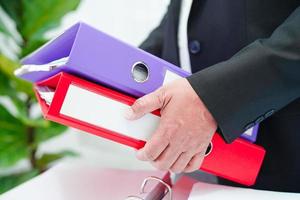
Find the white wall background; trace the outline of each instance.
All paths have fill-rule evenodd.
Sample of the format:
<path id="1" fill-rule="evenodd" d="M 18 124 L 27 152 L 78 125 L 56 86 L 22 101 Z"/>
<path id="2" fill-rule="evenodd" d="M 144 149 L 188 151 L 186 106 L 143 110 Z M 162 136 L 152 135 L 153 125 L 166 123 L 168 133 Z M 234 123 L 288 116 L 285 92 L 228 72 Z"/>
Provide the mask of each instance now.
<path id="1" fill-rule="evenodd" d="M 78 21 L 83 21 L 103 31 L 119 38 L 131 44 L 137 45 L 144 40 L 152 28 L 159 24 L 159 22 L 166 10 L 169 0 L 82 0 L 81 4 L 76 12 L 70 14 L 64 18 L 62 25 L 57 31 L 51 33 L 50 35 L 54 36 Z"/>
<path id="2" fill-rule="evenodd" d="M 49 37 L 53 37 L 78 21 L 83 21 L 91 25 L 124 41 L 137 46 L 139 44 L 144 40 L 152 29 L 157 26 L 166 10 L 169 0 L 86 0 L 82 0 L 82 3 L 77 11 L 66 16 L 63 20 L 62 26 L 48 35 Z M 81 154 L 80 159 L 67 159 L 71 162 L 84 162 L 91 164 L 100 165 L 106 167 L 112 167 L 134 169 L 152 168 L 149 164 L 141 162 L 136 159 L 134 150 L 128 148 L 112 142 L 77 130 L 72 129 L 67 133 L 46 143 L 41 147 L 41 152 L 55 152 L 64 149 L 73 149 Z"/>

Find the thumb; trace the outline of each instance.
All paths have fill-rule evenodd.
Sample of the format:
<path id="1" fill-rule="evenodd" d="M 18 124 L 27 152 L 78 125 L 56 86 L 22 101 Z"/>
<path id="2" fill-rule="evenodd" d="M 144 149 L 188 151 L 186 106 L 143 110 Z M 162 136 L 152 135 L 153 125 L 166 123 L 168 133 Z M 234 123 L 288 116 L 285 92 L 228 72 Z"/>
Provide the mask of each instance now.
<path id="1" fill-rule="evenodd" d="M 125 118 L 129 120 L 135 120 L 140 118 L 146 114 L 158 109 L 160 109 L 163 105 L 164 100 L 164 96 L 162 90 L 163 89 L 159 89 L 142 97 L 136 100 L 132 106 L 127 110 L 125 114 Z"/>

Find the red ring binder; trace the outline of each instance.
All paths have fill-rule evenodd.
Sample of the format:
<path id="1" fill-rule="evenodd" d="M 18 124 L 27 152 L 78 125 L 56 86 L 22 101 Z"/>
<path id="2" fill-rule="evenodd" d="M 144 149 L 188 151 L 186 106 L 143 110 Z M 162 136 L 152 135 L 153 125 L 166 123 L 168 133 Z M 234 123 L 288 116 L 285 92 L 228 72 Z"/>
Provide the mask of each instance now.
<path id="1" fill-rule="evenodd" d="M 87 81 L 66 73 L 62 72 L 46 80 L 40 82 L 35 85 L 40 86 L 46 86 L 54 89 L 55 91 L 52 102 L 49 107 L 44 100 L 39 95 L 36 89 L 36 95 L 45 118 L 56 122 L 82 130 L 107 139 L 138 149 L 143 147 L 145 143 L 145 140 L 135 138 L 120 132 L 107 128 L 74 118 L 61 113 L 68 94 L 73 87 L 77 87 L 84 91 L 93 95 L 98 95 L 97 98 L 104 97 L 111 101 L 127 106 L 132 105 L 136 98 L 131 97 L 110 89 Z M 230 144 L 225 143 L 225 142 L 217 132 L 213 137 L 212 141 L 213 147 L 210 152 L 205 158 L 200 169 L 204 171 L 209 172 L 218 176 L 249 186 L 255 183 L 256 178 L 258 174 L 265 155 L 265 150 L 260 146 L 250 143 L 245 140 L 239 138 Z M 159 111 L 157 110 L 152 113 L 149 119 L 152 123 L 142 122 L 147 125 L 155 122 L 154 118 L 159 116 Z M 89 102 L 77 102 L 78 105 L 81 110 L 88 106 Z M 91 110 L 98 109 L 109 109 L 98 104 Z M 146 127 L 143 129 L 134 129 L 141 133 L 148 131 Z M 124 130 L 129 127 L 126 124 Z M 110 119 L 113 121 L 115 116 Z M 133 122 L 133 124 L 139 122 Z M 76 103 L 76 98 L 74 101 Z"/>

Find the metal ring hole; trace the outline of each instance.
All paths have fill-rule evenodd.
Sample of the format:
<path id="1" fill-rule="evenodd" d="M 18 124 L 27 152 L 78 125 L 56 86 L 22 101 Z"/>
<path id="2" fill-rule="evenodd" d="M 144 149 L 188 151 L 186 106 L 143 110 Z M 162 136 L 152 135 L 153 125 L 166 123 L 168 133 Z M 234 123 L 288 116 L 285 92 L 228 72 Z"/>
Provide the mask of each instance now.
<path id="1" fill-rule="evenodd" d="M 213 148 L 213 146 L 212 142 L 210 142 L 206 150 L 205 155 L 206 156 L 208 156 L 211 152 Z"/>
<path id="2" fill-rule="evenodd" d="M 146 64 L 142 62 L 137 62 L 133 65 L 132 70 L 132 76 L 135 81 L 139 83 L 142 83 L 148 80 L 149 76 L 149 70 Z"/>

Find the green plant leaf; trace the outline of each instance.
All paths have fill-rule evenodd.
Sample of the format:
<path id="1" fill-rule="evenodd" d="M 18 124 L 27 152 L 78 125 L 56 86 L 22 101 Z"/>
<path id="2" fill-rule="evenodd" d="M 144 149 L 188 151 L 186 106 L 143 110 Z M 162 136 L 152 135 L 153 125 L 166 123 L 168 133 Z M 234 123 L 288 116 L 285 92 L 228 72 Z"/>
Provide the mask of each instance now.
<path id="1" fill-rule="evenodd" d="M 63 0 L 65 1 L 57 0 L 22 0 L 23 10 L 23 15 L 22 26 L 18 28 L 25 39 L 32 40 L 36 40 L 44 37 L 44 33 L 58 26 L 63 16 L 69 12 L 75 10 L 79 4 L 81 0 Z"/>
<path id="2" fill-rule="evenodd" d="M 0 0 L 0 5 L 3 9 L 8 15 L 11 19 L 15 21 L 16 25 L 19 26 L 21 25 L 22 7 L 22 0 Z"/>
<path id="3" fill-rule="evenodd" d="M 3 23 L 3 19 L 1 17 L 0 20 L 0 33 L 1 31 L 4 35 L 11 36 L 11 34 L 8 29 L 4 22 Z"/>
<path id="4" fill-rule="evenodd" d="M 25 122 L 27 118 L 27 112 L 28 112 L 27 108 L 26 103 L 24 100 L 20 99 L 17 93 L 16 92 L 14 93 L 10 95 L 9 94 L 10 98 L 10 99 L 15 106 L 16 110 L 18 111 L 17 116 L 24 124 L 25 124 L 24 120 Z"/>
<path id="5" fill-rule="evenodd" d="M 1 54 L 0 55 L 0 85 L 1 83 L 0 91 L 0 95 L 6 95 L 11 96 L 16 94 L 16 88 L 15 90 L 14 85 L 10 77 L 12 77 L 11 76 L 6 68 L 10 68 L 10 66 L 4 66 L 6 62 L 5 61 L 5 56 Z"/>
<path id="6" fill-rule="evenodd" d="M 19 99 L 18 93 L 14 87 L 13 87 L 10 79 L 5 74 L 0 71 L 0 85 L 1 83 L 0 92 L 0 96 L 5 96 L 9 97 L 11 101 L 15 106 L 18 112 L 18 116 L 20 117 L 24 117 L 25 118 L 27 113 L 26 104 L 20 97 Z"/>
<path id="7" fill-rule="evenodd" d="M 35 119 L 28 118 L 28 104 L 25 99 L 35 99 L 31 84 L 20 79 L 14 76 L 14 70 L 20 66 L 20 62 L 11 60 L 0 54 L 0 95 L 8 96 L 14 104 L 19 112 L 18 116 L 13 116 L 6 108 L 0 105 L 0 167 L 7 167 L 17 163 L 20 159 L 28 157 L 30 149 L 38 148 L 39 143 L 59 135 L 65 131 L 67 127 L 47 121 L 42 120 L 41 118 Z M 9 17 L 15 22 L 17 31 L 19 32 L 18 37 L 12 37 L 16 44 L 21 46 L 21 52 L 14 56 L 19 58 L 28 54 L 46 42 L 45 33 L 60 24 L 62 17 L 77 7 L 81 0 L 67 0 L 63 1 L 55 0 L 0 0 L 0 5 Z M 29 144 L 27 132 L 34 129 L 33 133 L 33 143 Z M 0 26 L 0 31 L 5 32 L 5 23 Z M 44 158 L 44 160 L 52 160 L 49 158 Z"/>
<path id="8" fill-rule="evenodd" d="M 13 165 L 19 161 L 20 160 L 27 157 L 28 155 L 28 150 L 26 132 L 27 129 L 19 119 L 15 117 L 11 114 L 9 112 L 4 106 L 0 104 L 0 167 L 8 167 Z"/>
<path id="9" fill-rule="evenodd" d="M 62 17 L 71 11 L 75 10 L 78 6 L 81 0 L 66 0 L 62 1 L 58 0 L 22 0 L 22 7 L 23 13 L 22 17 L 21 26 L 18 26 L 18 29 L 22 36 L 24 41 L 23 49 L 20 56 L 25 56 L 30 53 L 34 50 L 41 45 L 45 43 L 45 33 L 50 30 L 56 27 L 60 24 Z"/>
<path id="10" fill-rule="evenodd" d="M 77 8 L 81 0 L 63 0 L 65 1 L 56 0 L 0 0 L 0 5 L 3 9 L 8 15 L 15 23 L 18 31 L 21 34 L 23 42 L 21 54 L 20 53 L 19 57 L 27 55 L 45 42 L 44 36 L 46 32 L 58 26 L 63 16 Z"/>
<path id="11" fill-rule="evenodd" d="M 19 93 L 22 92 L 31 97 L 31 99 L 35 99 L 34 93 L 32 88 L 32 84 L 24 81 L 14 76 L 13 71 L 17 68 L 18 64 L 5 56 L 1 54 L 0 55 L 0 84 L 4 87 L 0 87 L 0 95 L 3 96 L 8 96 L 10 97 L 12 102 L 15 106 L 18 111 L 18 116 L 21 118 L 26 119 L 26 102 L 19 97 Z"/>
<path id="12" fill-rule="evenodd" d="M 3 73 L 9 80 L 10 84 L 15 90 L 15 92 L 23 92 L 32 97 L 35 97 L 34 94 L 32 87 L 32 84 L 21 79 L 20 79 L 14 75 L 14 71 L 19 67 L 19 64 L 11 60 L 5 56 L 1 54 L 0 55 L 0 73 Z"/>
<path id="13" fill-rule="evenodd" d="M 20 98 L 17 91 L 16 90 L 12 85 L 12 81 L 4 74 L 0 72 L 0 85 L 1 83 L 0 92 L 0 96 L 5 96 L 9 97 L 11 101 L 15 106 L 16 110 L 17 108 L 19 118 L 26 118 L 27 110 L 25 101 Z"/>
<path id="14" fill-rule="evenodd" d="M 37 167 L 42 171 L 43 171 L 49 168 L 49 164 L 50 165 L 55 162 L 63 158 L 69 156 L 70 157 L 78 156 L 78 154 L 72 151 L 67 150 L 56 153 L 47 153 L 41 156 L 42 157 L 37 160 Z"/>
<path id="15" fill-rule="evenodd" d="M 27 126 L 33 127 L 36 128 L 45 128 L 49 127 L 49 121 L 47 121 L 41 117 L 36 119 L 27 118 L 27 117 L 25 118 L 20 118 L 23 123 Z"/>
<path id="16" fill-rule="evenodd" d="M 21 184 L 38 175 L 38 171 L 36 170 L 29 170 L 31 171 L 26 171 L 21 173 L 4 176 L 0 177 L 0 194 L 1 194 L 15 187 L 20 184 Z"/>
<path id="17" fill-rule="evenodd" d="M 0 95 L 7 95 L 9 94 L 14 90 L 11 84 L 10 79 L 6 76 L 8 75 L 3 74 L 0 70 L 0 85 L 1 83 L 0 91 Z"/>
<path id="18" fill-rule="evenodd" d="M 41 39 L 32 40 L 25 46 L 21 49 L 21 53 L 20 57 L 24 57 L 32 52 L 38 48 L 43 45 L 47 42 L 49 41 L 46 39 L 41 38 Z"/>
<path id="19" fill-rule="evenodd" d="M 43 127 L 37 128 L 36 131 L 36 142 L 39 143 L 62 134 L 63 133 L 67 130 L 67 127 L 64 126 L 50 121 L 45 121 L 48 123 Z"/>

